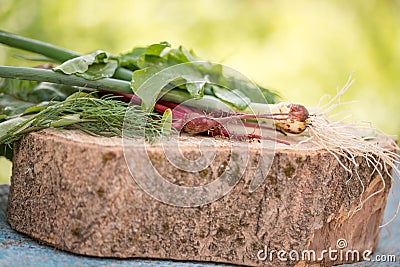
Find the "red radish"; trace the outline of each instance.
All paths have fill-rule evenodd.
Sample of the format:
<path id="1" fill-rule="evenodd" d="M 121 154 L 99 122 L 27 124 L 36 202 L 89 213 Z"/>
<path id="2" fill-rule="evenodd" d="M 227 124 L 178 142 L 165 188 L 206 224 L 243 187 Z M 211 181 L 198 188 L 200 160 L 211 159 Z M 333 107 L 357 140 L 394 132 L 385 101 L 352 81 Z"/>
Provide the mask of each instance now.
<path id="1" fill-rule="evenodd" d="M 268 114 L 260 114 L 234 113 L 216 110 L 212 111 L 207 114 L 200 110 L 171 102 L 161 100 L 156 103 L 153 110 L 162 114 L 168 109 L 172 110 L 173 123 L 173 127 L 178 130 L 191 134 L 195 134 L 204 133 L 210 136 L 221 136 L 243 141 L 262 140 L 270 140 L 289 145 L 289 142 L 278 139 L 272 137 L 259 135 L 254 133 L 250 134 L 241 134 L 233 132 L 229 132 L 223 124 L 242 123 L 243 127 L 274 129 L 274 128 L 256 123 L 251 123 L 241 120 L 252 119 L 264 119 L 273 120 L 276 130 L 289 133 L 300 133 L 306 129 L 309 113 L 303 105 L 282 103 L 271 106 L 276 113 Z M 121 96 L 124 101 L 137 105 L 141 105 L 141 99 L 135 95 L 124 93 L 117 93 L 113 92 L 113 94 Z"/>

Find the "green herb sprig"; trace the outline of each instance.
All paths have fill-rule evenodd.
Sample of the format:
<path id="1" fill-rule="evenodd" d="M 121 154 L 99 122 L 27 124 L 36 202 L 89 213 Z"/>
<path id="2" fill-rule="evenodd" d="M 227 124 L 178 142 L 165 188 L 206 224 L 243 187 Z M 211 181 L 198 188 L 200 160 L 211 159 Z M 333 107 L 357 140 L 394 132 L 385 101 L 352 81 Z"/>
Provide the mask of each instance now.
<path id="1" fill-rule="evenodd" d="M 77 92 L 68 97 L 65 101 L 53 101 L 44 106 L 41 111 L 34 115 L 22 116 L 16 117 L 7 121 L 7 127 L 0 127 L 0 143 L 11 143 L 30 132 L 48 128 L 78 129 L 92 135 L 112 137 L 113 136 L 121 136 L 122 132 L 125 115 L 129 105 L 130 104 L 119 101 L 117 96 L 105 96 L 97 99 L 93 94 L 89 94 L 81 92 Z M 135 109 L 134 112 L 130 112 L 129 129 L 127 137 L 133 138 L 146 136 L 148 141 L 152 141 L 162 136 L 162 116 L 158 114 L 145 112 L 139 107 L 130 107 Z"/>

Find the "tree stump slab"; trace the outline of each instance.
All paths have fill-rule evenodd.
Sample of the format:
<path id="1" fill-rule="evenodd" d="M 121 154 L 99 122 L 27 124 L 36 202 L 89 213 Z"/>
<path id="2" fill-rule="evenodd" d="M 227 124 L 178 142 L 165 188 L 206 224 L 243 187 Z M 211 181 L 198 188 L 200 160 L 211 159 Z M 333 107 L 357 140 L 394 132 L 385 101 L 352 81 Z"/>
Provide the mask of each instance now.
<path id="1" fill-rule="evenodd" d="M 384 176 L 386 187 L 373 196 L 358 210 L 360 201 L 383 188 L 383 182 L 363 160 L 359 158 L 358 178 L 351 176 L 330 153 L 322 149 L 304 145 L 293 147 L 277 144 L 270 169 L 264 166 L 259 154 L 271 152 L 271 148 L 258 143 L 247 144 L 248 160 L 240 179 L 227 194 L 215 201 L 195 207 L 181 207 L 159 201 L 144 191 L 134 178 L 126 163 L 122 138 L 93 137 L 77 131 L 64 131 L 46 130 L 27 135 L 14 144 L 13 171 L 7 211 L 7 219 L 13 229 L 60 249 L 79 254 L 99 257 L 168 259 L 226 263 L 250 266 L 328 266 L 362 260 L 362 252 L 375 251 L 390 186 L 390 177 Z M 169 162 L 178 150 L 167 154 L 168 142 L 163 145 L 155 144 L 148 147 L 147 154 L 157 172 L 170 182 L 179 186 L 194 187 L 210 183 L 223 173 L 231 161 L 243 166 L 241 154 L 235 156 L 229 148 L 231 144 L 228 140 L 213 140 L 216 151 L 212 164 L 204 169 L 192 172 L 178 168 Z M 187 159 L 195 159 L 200 156 L 199 147 L 205 138 L 184 136 L 179 146 L 179 153 Z M 250 191 L 254 177 L 263 178 L 259 187 Z M 360 258 L 345 256 L 347 251 L 358 251 Z M 330 257 L 324 250 L 337 250 L 337 257 Z M 365 186 L 363 194 L 361 183 Z"/>

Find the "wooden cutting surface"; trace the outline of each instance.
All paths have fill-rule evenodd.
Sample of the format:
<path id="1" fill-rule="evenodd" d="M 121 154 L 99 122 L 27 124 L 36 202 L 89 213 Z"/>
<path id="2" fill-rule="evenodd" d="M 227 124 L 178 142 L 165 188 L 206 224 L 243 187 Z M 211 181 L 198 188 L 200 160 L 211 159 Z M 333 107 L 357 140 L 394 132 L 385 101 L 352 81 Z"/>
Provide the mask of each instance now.
<path id="1" fill-rule="evenodd" d="M 0 185 L 0 266 L 80 266 L 84 267 L 89 266 L 109 266 L 114 267 L 118 266 L 123 267 L 127 266 L 144 267 L 154 267 L 158 266 L 173 267 L 223 267 L 236 266 L 238 265 L 216 264 L 209 264 L 192 262 L 138 259 L 127 259 L 121 260 L 79 256 L 55 249 L 52 247 L 40 244 L 34 240 L 11 229 L 5 218 L 5 214 L 9 185 Z M 389 226 L 385 227 L 381 230 L 379 245 L 375 255 L 396 255 L 396 262 L 361 262 L 352 264 L 340 265 L 348 267 L 365 267 L 374 266 L 378 267 L 395 266 L 400 266 L 400 219 L 398 216 Z M 391 218 L 394 214 L 397 208 L 400 195 L 400 185 L 394 186 L 394 194 L 390 193 L 385 214 L 385 220 Z"/>
<path id="2" fill-rule="evenodd" d="M 20 234 L 11 229 L 5 218 L 5 212 L 7 204 L 7 197 L 9 189 L 8 185 L 2 185 L 0 196 L 0 266 L 69 266 L 73 265 L 82 266 L 238 266 L 236 265 L 216 264 L 182 261 L 135 259 L 123 260 L 78 256 L 49 247 L 39 243 L 30 238 Z M 364 262 L 351 265 L 352 266 L 399 266 L 400 248 L 399 250 L 400 232 L 399 226 L 400 219 L 396 218 L 389 226 L 381 229 L 380 240 L 379 245 L 374 255 L 381 255 L 383 256 L 396 255 L 397 262 L 392 263 Z M 397 209 L 400 192 L 398 184 L 394 186 L 395 195 L 390 193 L 384 222 L 393 217 Z M 72 137 L 75 142 L 86 144 L 91 140 L 83 140 L 80 135 L 76 138 Z M 311 153 L 310 148 L 304 148 L 303 152 Z M 105 144 L 110 147 L 114 147 L 116 144 Z M 22 210 L 28 209 L 23 204 Z M 329 235 L 329 230 L 328 232 L 321 236 Z M 362 232 L 368 235 L 367 231 Z M 111 138 L 106 141 L 111 142 Z M 280 153 L 290 153 L 288 151 Z M 33 159 L 31 157 L 25 159 Z"/>

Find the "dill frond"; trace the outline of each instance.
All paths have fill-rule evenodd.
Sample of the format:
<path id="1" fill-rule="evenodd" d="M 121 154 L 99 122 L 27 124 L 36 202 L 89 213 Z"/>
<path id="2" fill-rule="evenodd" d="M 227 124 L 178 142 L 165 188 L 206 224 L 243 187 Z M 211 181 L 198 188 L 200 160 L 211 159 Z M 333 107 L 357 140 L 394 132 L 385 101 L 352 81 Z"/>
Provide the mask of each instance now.
<path id="1" fill-rule="evenodd" d="M 123 130 L 125 136 L 130 138 L 145 137 L 147 140 L 152 141 L 162 136 L 161 115 L 153 113 L 146 112 L 138 106 L 131 106 L 127 103 L 118 100 L 118 97 L 112 96 L 105 96 L 101 98 L 96 98 L 91 94 L 87 94 L 80 92 L 70 96 L 63 102 L 52 101 L 41 111 L 35 115 L 20 117 L 20 121 L 5 134 L 0 137 L 0 144 L 9 144 L 30 132 L 48 128 L 69 129 L 77 129 L 92 135 L 109 137 L 116 136 L 122 136 Z"/>

